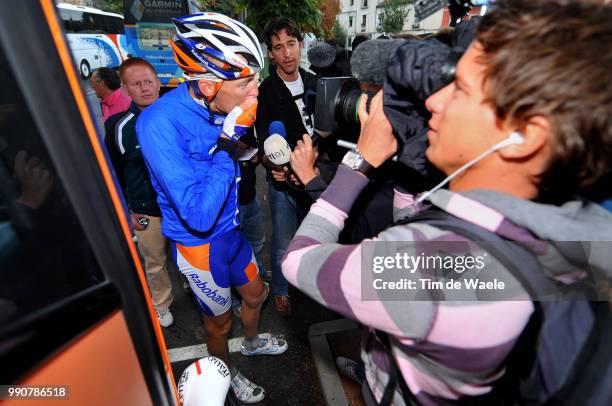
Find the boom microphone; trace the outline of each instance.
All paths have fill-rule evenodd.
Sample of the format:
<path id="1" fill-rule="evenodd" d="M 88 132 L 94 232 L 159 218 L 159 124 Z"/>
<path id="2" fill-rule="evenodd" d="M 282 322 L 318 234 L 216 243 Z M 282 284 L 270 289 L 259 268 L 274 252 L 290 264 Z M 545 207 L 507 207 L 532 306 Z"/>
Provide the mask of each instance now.
<path id="1" fill-rule="evenodd" d="M 353 52 L 350 60 L 352 76 L 363 83 L 378 85 L 383 85 L 386 77 L 389 57 L 399 46 L 406 42 L 405 40 L 395 39 L 397 40 L 389 40 L 377 39 L 362 42 Z"/>
<path id="2" fill-rule="evenodd" d="M 264 142 L 264 152 L 270 161 L 274 164 L 280 166 L 287 165 L 290 161 L 291 149 L 285 138 L 286 136 L 286 132 L 284 124 L 280 121 L 274 121 L 270 123 L 269 130 L 269 137 Z"/>
<path id="3" fill-rule="evenodd" d="M 333 63 L 336 57 L 336 49 L 331 45 L 327 43 L 321 43 L 309 49 L 307 53 L 307 57 L 310 64 L 314 67 L 318 69 L 322 69 L 330 67 Z"/>

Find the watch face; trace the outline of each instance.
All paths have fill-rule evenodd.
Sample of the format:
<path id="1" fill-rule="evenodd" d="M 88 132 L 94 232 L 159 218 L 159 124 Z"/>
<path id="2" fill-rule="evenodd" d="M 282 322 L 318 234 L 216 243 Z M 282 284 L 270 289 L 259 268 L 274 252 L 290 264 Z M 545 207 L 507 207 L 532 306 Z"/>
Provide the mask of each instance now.
<path id="1" fill-rule="evenodd" d="M 362 159 L 361 155 L 354 151 L 348 151 L 344 157 L 342 162 L 348 166 L 353 169 L 357 169 L 361 163 Z"/>

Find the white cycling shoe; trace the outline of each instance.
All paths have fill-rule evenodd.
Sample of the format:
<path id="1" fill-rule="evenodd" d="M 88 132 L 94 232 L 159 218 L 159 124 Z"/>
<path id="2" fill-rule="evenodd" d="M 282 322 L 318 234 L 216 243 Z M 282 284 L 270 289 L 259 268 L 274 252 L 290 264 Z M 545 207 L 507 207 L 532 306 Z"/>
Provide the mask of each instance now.
<path id="1" fill-rule="evenodd" d="M 265 396 L 265 392 L 263 388 L 259 386 L 252 382 L 247 378 L 239 372 L 238 372 L 231 382 L 230 386 L 237 398 L 240 402 L 249 404 L 259 402 L 263 400 Z"/>

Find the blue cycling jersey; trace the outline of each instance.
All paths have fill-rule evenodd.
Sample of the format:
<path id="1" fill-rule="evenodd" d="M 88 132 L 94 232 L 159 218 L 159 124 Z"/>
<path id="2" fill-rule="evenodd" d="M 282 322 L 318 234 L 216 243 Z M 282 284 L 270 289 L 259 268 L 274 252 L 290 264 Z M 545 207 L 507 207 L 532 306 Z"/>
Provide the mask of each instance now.
<path id="1" fill-rule="evenodd" d="M 236 228 L 239 224 L 237 219 L 238 207 L 237 196 L 239 177 L 239 167 L 224 150 L 215 153 L 217 140 L 221 132 L 224 116 L 211 115 L 208 109 L 198 103 L 190 96 L 188 83 L 183 83 L 176 89 L 169 92 L 142 112 L 137 122 L 136 129 L 143 155 L 150 173 L 153 186 L 158 195 L 158 203 L 162 213 L 162 232 L 167 238 L 186 246 L 193 246 L 207 243 Z"/>

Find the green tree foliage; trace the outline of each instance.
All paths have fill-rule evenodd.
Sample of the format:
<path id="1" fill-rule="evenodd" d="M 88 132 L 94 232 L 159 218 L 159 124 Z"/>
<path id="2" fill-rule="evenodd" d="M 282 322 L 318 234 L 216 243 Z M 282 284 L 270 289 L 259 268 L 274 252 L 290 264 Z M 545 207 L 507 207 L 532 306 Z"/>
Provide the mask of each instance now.
<path id="1" fill-rule="evenodd" d="M 238 0 L 236 3 L 240 12 L 246 11 L 246 24 L 255 31 L 258 36 L 263 40 L 263 32 L 267 23 L 277 16 L 285 16 L 294 20 L 304 32 L 311 32 L 321 36 L 322 16 L 319 6 L 322 0 L 302 0 L 298 2 L 291 0 Z"/>
<path id="2" fill-rule="evenodd" d="M 235 1 L 229 0 L 197 0 L 203 11 L 214 11 L 233 17 L 237 17 L 239 13 L 239 9 Z M 102 9 L 105 11 L 123 14 L 123 0 L 103 0 L 103 4 Z"/>
<path id="3" fill-rule="evenodd" d="M 103 0 L 103 3 L 102 10 L 123 15 L 123 0 Z"/>
<path id="4" fill-rule="evenodd" d="M 212 11 L 220 13 L 234 18 L 238 17 L 239 13 L 239 9 L 235 1 L 229 0 L 197 0 L 200 4 L 203 11 Z"/>
<path id="5" fill-rule="evenodd" d="M 336 22 L 333 32 L 333 38 L 335 39 L 336 43 L 343 47 L 347 47 L 347 41 L 348 35 L 346 31 L 342 25 L 337 21 Z"/>
<path id="6" fill-rule="evenodd" d="M 340 0 L 320 0 L 319 3 L 319 9 L 322 14 L 322 28 L 325 39 L 330 39 L 335 37 L 335 33 L 336 19 L 338 14 L 340 10 Z"/>
<path id="7" fill-rule="evenodd" d="M 380 13 L 380 24 L 378 28 L 378 32 L 394 33 L 399 32 L 403 29 L 404 22 L 409 12 L 409 6 L 412 2 L 412 0 L 385 0 L 381 3 L 382 9 Z"/>

